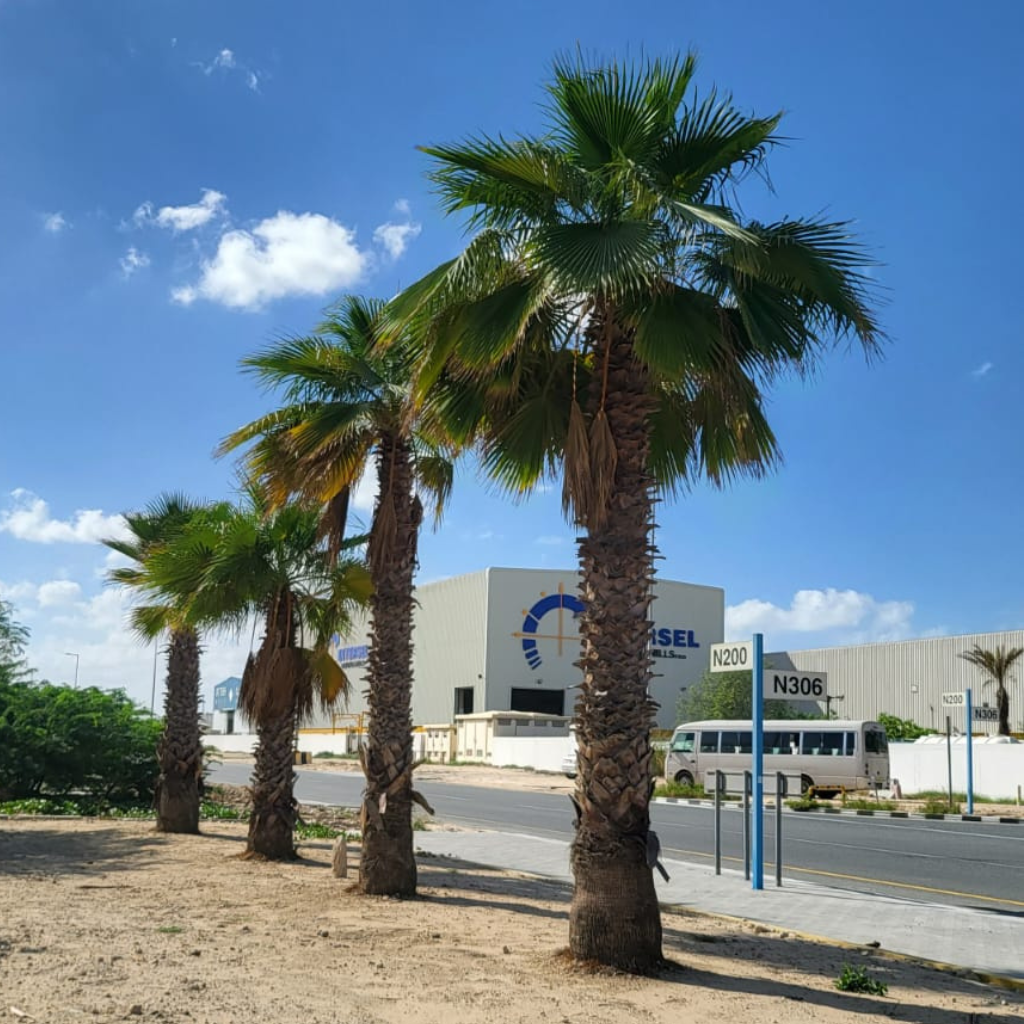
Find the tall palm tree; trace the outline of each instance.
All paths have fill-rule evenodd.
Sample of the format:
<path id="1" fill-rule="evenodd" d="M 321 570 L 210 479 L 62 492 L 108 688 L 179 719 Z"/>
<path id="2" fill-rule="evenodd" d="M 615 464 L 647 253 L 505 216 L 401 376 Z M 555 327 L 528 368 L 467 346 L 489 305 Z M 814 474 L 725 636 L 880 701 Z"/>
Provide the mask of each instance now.
<path id="1" fill-rule="evenodd" d="M 500 481 L 521 492 L 554 466 L 562 468 L 564 504 L 583 534 L 579 546 L 583 598 L 581 680 L 575 715 L 579 747 L 578 822 L 572 853 L 575 887 L 570 916 L 570 945 L 574 956 L 641 972 L 661 962 L 661 926 L 651 868 L 656 842 L 650 833 L 652 703 L 649 695 L 654 503 L 658 489 L 704 475 L 721 481 L 734 472 L 763 470 L 775 457 L 775 443 L 761 408 L 761 389 L 784 370 L 807 371 L 836 337 L 851 336 L 871 351 L 880 340 L 862 270 L 867 261 L 845 225 L 817 220 L 744 221 L 734 203 L 735 186 L 750 172 L 762 172 L 780 117 L 748 117 L 713 92 L 703 99 L 690 92 L 696 61 L 689 57 L 625 67 L 559 59 L 548 89 L 548 132 L 536 138 L 476 137 L 459 144 L 426 147 L 435 164 L 431 175 L 447 213 L 467 212 L 473 236 L 463 253 L 408 288 L 390 307 L 388 332 L 402 331 L 420 344 L 420 394 L 443 393 L 443 374 L 507 387 L 507 403 L 497 417 L 456 397 L 466 423 L 479 413 L 488 433 L 483 462 Z M 552 382 L 559 382 L 560 407 L 551 401 Z"/>
<path id="2" fill-rule="evenodd" d="M 998 735 L 1011 736 L 1009 717 L 1009 694 L 1005 686 L 1011 669 L 1024 652 L 1024 647 L 1007 648 L 1003 645 L 997 645 L 993 651 L 985 650 L 976 644 L 972 649 L 959 656 L 979 668 L 990 677 L 986 682 L 994 682 L 996 686 L 996 699 L 999 723 Z"/>
<path id="3" fill-rule="evenodd" d="M 162 593 L 155 603 L 133 609 L 133 628 L 143 639 L 156 643 L 166 631 L 168 660 L 164 705 L 164 727 L 157 749 L 159 773 L 154 796 L 158 831 L 193 834 L 199 831 L 202 748 L 199 718 L 200 653 L 198 633 L 184 615 L 184 598 Z M 125 514 L 129 537 L 106 539 L 103 544 L 132 561 L 131 565 L 112 569 L 107 575 L 108 581 L 154 597 L 147 587 L 146 559 L 181 535 L 198 514 L 209 507 L 178 494 L 163 494 L 142 511 Z"/>
<path id="4" fill-rule="evenodd" d="M 331 506 L 354 487 L 372 459 L 378 486 L 366 553 L 373 586 L 370 610 L 367 741 L 360 754 L 367 782 L 362 805 L 362 852 L 360 860 L 360 886 L 365 893 L 396 895 L 415 894 L 417 874 L 413 851 L 412 804 L 428 805 L 414 789 L 411 720 L 413 582 L 423 510 L 419 494 L 430 495 L 437 520 L 452 486 L 452 462 L 442 447 L 427 436 L 412 399 L 410 359 L 401 345 L 383 350 L 376 342 L 383 303 L 350 296 L 341 302 L 313 336 L 289 339 L 243 361 L 265 386 L 282 389 L 287 405 L 233 433 L 221 446 L 224 452 L 255 441 L 247 456 L 247 471 L 262 480 L 278 501 L 295 492 Z"/>

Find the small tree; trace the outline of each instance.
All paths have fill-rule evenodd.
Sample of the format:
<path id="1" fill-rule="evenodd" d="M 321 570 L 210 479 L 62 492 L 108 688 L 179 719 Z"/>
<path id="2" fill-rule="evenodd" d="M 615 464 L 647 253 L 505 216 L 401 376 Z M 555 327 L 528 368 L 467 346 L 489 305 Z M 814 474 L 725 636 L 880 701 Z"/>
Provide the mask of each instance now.
<path id="1" fill-rule="evenodd" d="M 1010 736 L 1009 713 L 1009 698 L 1006 683 L 1011 668 L 1024 652 L 1024 647 L 1009 648 L 999 644 L 993 651 L 985 650 L 976 644 L 970 651 L 961 654 L 960 657 L 981 669 L 989 677 L 983 685 L 993 682 L 996 684 L 996 698 L 999 722 L 998 735 Z"/>
<path id="2" fill-rule="evenodd" d="M 750 719 L 752 715 L 752 674 L 749 670 L 736 672 L 716 673 L 707 672 L 681 695 L 677 703 L 676 711 L 677 723 L 710 719 Z M 792 705 L 786 701 L 765 701 L 764 712 L 765 718 L 793 719 L 823 717 L 795 711 Z"/>
<path id="3" fill-rule="evenodd" d="M 29 638 L 29 630 L 14 619 L 14 609 L 11 603 L 0 600 L 0 683 L 13 682 L 31 677 L 31 671 L 28 667 L 24 657 L 24 651 Z"/>

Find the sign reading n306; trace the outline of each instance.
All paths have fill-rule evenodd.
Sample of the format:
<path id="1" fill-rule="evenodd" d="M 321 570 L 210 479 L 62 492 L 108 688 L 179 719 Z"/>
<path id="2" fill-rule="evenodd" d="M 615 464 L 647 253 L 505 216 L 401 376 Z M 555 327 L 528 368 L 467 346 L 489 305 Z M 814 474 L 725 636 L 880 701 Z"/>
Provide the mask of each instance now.
<path id="1" fill-rule="evenodd" d="M 753 666 L 753 641 L 744 641 L 714 644 L 710 648 L 710 672 L 720 672 L 751 670 Z"/>
<path id="2" fill-rule="evenodd" d="M 763 695 L 765 699 L 788 700 L 798 699 L 817 700 L 824 700 L 827 692 L 827 676 L 826 672 L 790 670 L 774 670 L 764 669 Z"/>

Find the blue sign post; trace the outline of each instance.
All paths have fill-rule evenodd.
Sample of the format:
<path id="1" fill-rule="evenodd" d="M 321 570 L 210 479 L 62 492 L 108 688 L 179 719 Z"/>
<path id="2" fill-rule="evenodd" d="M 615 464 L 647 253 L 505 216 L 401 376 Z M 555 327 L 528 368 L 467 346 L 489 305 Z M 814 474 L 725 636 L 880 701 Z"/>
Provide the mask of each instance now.
<path id="1" fill-rule="evenodd" d="M 763 754 L 764 742 L 763 661 L 763 635 L 756 632 L 753 636 L 752 677 L 752 689 L 753 735 L 752 740 L 753 772 L 752 890 L 763 890 L 764 796 Z"/>
<path id="2" fill-rule="evenodd" d="M 967 813 L 972 816 L 974 812 L 973 775 L 973 742 L 972 738 L 973 720 L 972 689 L 966 688 L 966 732 L 967 754 Z"/>

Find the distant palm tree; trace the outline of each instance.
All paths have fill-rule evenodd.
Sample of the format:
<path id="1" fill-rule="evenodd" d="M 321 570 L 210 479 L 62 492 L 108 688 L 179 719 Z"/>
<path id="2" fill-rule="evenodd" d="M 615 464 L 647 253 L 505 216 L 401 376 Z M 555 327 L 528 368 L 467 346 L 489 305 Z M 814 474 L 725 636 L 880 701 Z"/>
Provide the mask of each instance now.
<path id="1" fill-rule="evenodd" d="M 146 641 L 158 642 L 161 635 L 168 633 L 168 662 L 164 704 L 164 728 L 157 749 L 159 772 L 154 798 L 158 831 L 193 834 L 199 831 L 202 748 L 199 715 L 200 653 L 198 633 L 185 614 L 186 597 L 165 593 L 157 595 L 147 585 L 146 560 L 185 531 L 198 513 L 210 507 L 179 494 L 163 494 L 144 510 L 124 515 L 130 535 L 127 539 L 106 539 L 103 544 L 131 560 L 131 565 L 109 570 L 106 580 L 146 595 L 151 603 L 132 611 L 134 630 Z"/>
<path id="2" fill-rule="evenodd" d="M 988 651 L 976 644 L 971 650 L 960 655 L 960 657 L 978 667 L 991 678 L 985 682 L 994 682 L 996 686 L 996 699 L 999 723 L 997 734 L 1007 736 L 1011 735 L 1009 717 L 1009 695 L 1005 685 L 1011 668 L 1024 652 L 1024 648 L 1019 647 L 1007 649 L 1004 645 L 997 645 L 993 651 Z"/>
<path id="3" fill-rule="evenodd" d="M 294 754 L 297 726 L 318 707 L 327 708 L 347 692 L 348 681 L 328 649 L 332 635 L 349 627 L 353 611 L 367 602 L 370 591 L 369 576 L 362 562 L 349 558 L 332 559 L 319 536 L 320 508 L 294 503 L 273 510 L 258 487 L 251 486 L 241 507 L 224 504 L 147 559 L 147 585 L 153 592 L 184 596 L 187 621 L 207 628 L 240 629 L 254 618 L 263 623 L 263 637 L 258 650 L 247 659 L 239 694 L 239 708 L 257 732 L 247 855 L 277 860 L 294 858 L 295 795 Z"/>
<path id="4" fill-rule="evenodd" d="M 327 505 L 327 533 L 332 539 L 343 524 L 336 509 L 374 461 L 378 491 L 371 520 L 367 558 L 373 583 L 369 645 L 367 742 L 361 753 L 366 780 L 362 811 L 361 889 L 368 894 L 414 895 L 417 877 L 413 846 L 412 804 L 425 802 L 413 787 L 411 696 L 412 680 L 413 578 L 417 563 L 418 535 L 423 515 L 420 495 L 429 496 L 438 520 L 452 486 L 453 468 L 449 452 L 426 432 L 413 396 L 410 358 L 402 345 L 384 349 L 376 344 L 383 303 L 351 296 L 340 302 L 313 336 L 289 339 L 243 361 L 265 386 L 282 389 L 287 405 L 229 435 L 221 447 L 223 453 L 253 442 L 245 461 L 247 473 L 260 480 L 276 503 L 296 494 Z"/>
<path id="5" fill-rule="evenodd" d="M 661 964 L 661 924 L 652 872 L 650 729 L 654 721 L 649 637 L 655 550 L 652 541 L 656 493 L 703 477 L 723 481 L 735 472 L 764 470 L 776 458 L 775 442 L 761 407 L 761 389 L 786 371 L 808 372 L 837 337 L 848 336 L 872 351 L 880 338 L 862 269 L 868 261 L 846 225 L 814 219 L 761 223 L 743 218 L 735 199 L 737 184 L 750 172 L 765 174 L 765 156 L 776 142 L 779 117 L 749 117 L 713 91 L 703 99 L 692 93 L 695 58 L 624 65 L 560 59 L 548 90 L 548 129 L 541 137 L 481 136 L 424 149 L 435 161 L 431 175 L 448 213 L 465 213 L 475 234 L 461 254 L 410 286 L 390 306 L 388 327 L 420 343 L 419 389 L 428 402 L 444 392 L 444 378 L 481 381 L 492 394 L 473 408 L 457 395 L 451 400 L 470 432 L 474 416 L 485 426 L 483 466 L 512 492 L 526 493 L 545 472 L 562 471 L 564 504 L 580 529 L 582 676 L 576 706 L 578 823 L 571 856 L 575 885 L 570 915 L 570 948 L 575 957 L 638 972 Z"/>

